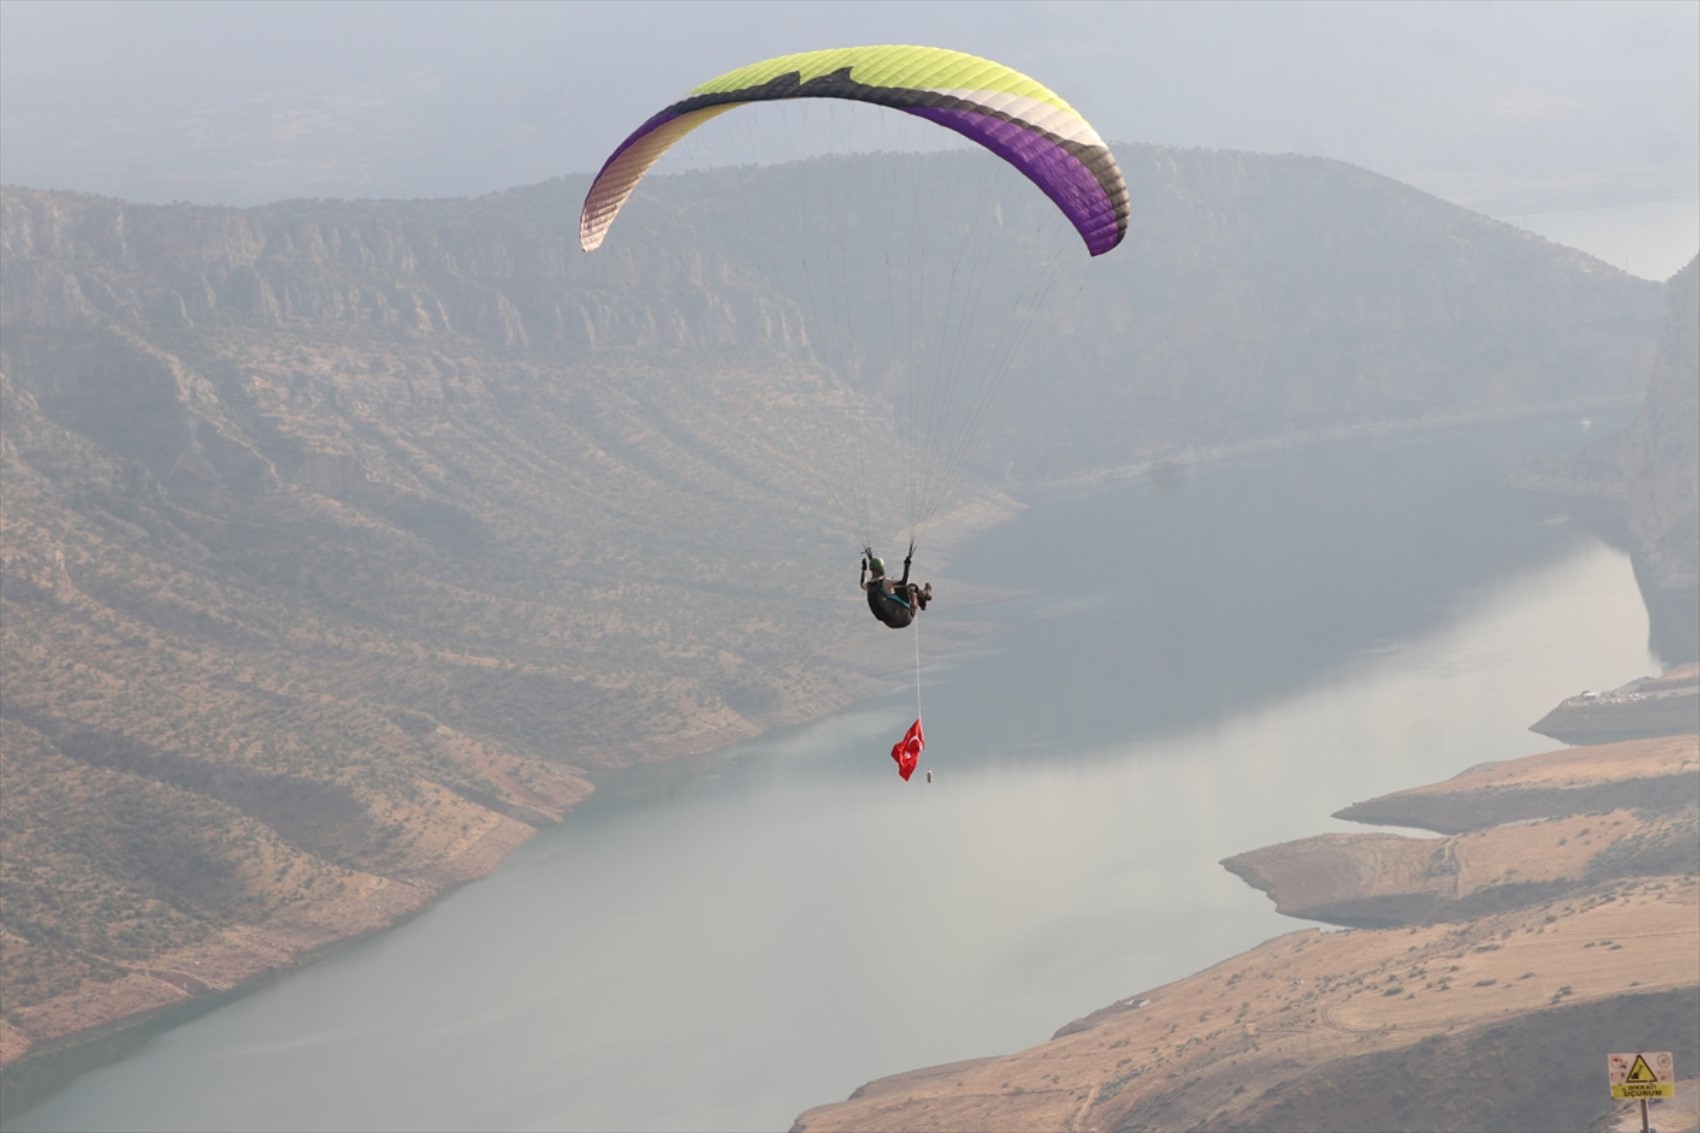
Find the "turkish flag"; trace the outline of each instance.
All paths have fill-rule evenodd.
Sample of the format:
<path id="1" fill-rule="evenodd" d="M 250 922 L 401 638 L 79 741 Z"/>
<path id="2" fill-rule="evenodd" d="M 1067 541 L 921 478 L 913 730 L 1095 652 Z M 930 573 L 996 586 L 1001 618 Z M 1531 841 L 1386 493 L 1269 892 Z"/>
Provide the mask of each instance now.
<path id="1" fill-rule="evenodd" d="M 904 736 L 891 750 L 892 757 L 897 764 L 901 776 L 906 782 L 916 768 L 918 759 L 925 745 L 921 719 L 917 719 Z"/>

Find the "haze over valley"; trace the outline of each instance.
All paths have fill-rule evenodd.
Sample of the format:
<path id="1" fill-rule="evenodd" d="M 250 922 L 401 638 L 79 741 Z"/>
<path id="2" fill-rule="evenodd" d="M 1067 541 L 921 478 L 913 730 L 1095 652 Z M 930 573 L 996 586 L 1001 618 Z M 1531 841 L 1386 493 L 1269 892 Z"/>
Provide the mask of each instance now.
<path id="1" fill-rule="evenodd" d="M 875 626 L 851 580 L 859 549 L 838 515 L 846 469 L 872 468 L 872 536 L 889 559 L 906 522 L 886 480 L 909 444 L 901 382 L 923 363 L 899 333 L 999 352 L 996 323 L 1021 313 L 1020 359 L 992 414 L 973 420 L 953 492 L 916 556 L 944 611 L 923 621 L 929 683 L 1010 640 L 1003 612 L 1044 593 L 1046 568 L 988 570 L 976 540 L 1119 483 L 1150 492 L 1179 544 L 1194 480 L 1236 462 L 1536 422 L 1561 422 L 1575 443 L 1542 440 L 1505 480 L 1632 564 L 1653 672 L 1600 672 L 1600 685 L 1700 661 L 1700 263 L 1657 281 L 1335 157 L 1158 144 L 1111 139 L 1134 206 L 1126 240 L 1109 256 L 1064 260 L 1055 286 L 1033 294 L 1018 265 L 1041 260 L 1051 202 L 982 152 L 829 154 L 790 164 L 653 172 L 603 250 L 582 254 L 571 227 L 591 179 L 577 172 L 470 197 L 156 204 L 11 181 L 0 192 L 0 746 L 0 1064 L 7 1066 L 9 1122 L 70 1081 L 61 1053 L 401 922 L 498 865 L 645 765 L 712 768 L 712 753 L 867 704 L 920 678 L 921 644 Z M 1540 846 L 1495 818 L 1451 828 L 1399 814 L 1374 820 L 1441 830 L 1451 850 L 1546 888 L 1502 890 L 1498 871 L 1443 891 L 1400 834 L 1235 849 L 1227 866 L 1298 915 L 1355 927 L 1273 940 L 1245 962 L 1348 988 L 1366 971 L 1431 991 L 1440 959 L 1626 935 L 1612 901 L 1669 930 L 1668 978 L 1625 967 L 1691 1076 L 1700 1072 L 1692 964 L 1696 755 L 1691 733 L 1564 764 L 1579 794 L 1538 806 Z M 1617 983 L 1574 997 L 1529 992 L 1510 1011 L 1450 1014 L 1421 1049 L 1354 1015 L 1325 1042 L 1258 1055 L 1244 1022 L 1167 1041 L 1237 962 L 1212 954 L 1197 981 L 1164 987 L 1145 1016 L 1109 1006 L 1018 1057 L 880 1081 L 852 1102 L 804 1113 L 799 1127 L 1163 1127 L 1318 1123 L 1331 1059 L 1397 1078 L 1406 1101 L 1341 1113 L 1386 1128 L 1462 1127 L 1467 1117 L 1422 1093 L 1432 1069 L 1526 1048 L 1551 1010 L 1604 1042 L 1627 1007 Z M 841 209 L 827 250 L 844 289 L 829 305 L 812 300 L 793 251 L 817 238 L 818 180 L 849 163 L 889 184 L 983 178 L 972 203 L 933 202 L 927 223 L 999 242 L 970 291 L 946 256 L 917 257 L 901 295 L 888 275 L 891 238 L 873 210 Z M 1402 502 L 1392 470 L 1376 512 L 1438 609 L 1470 591 L 1471 554 Z M 1309 592 L 1217 589 L 1200 534 L 1195 583 L 1160 604 L 1259 631 L 1264 611 Z M 1201 1079 L 1159 1088 L 1176 1043 L 1256 1076 L 1259 1091 L 1220 1109 Z M 1136 583 L 1140 532 L 1060 531 L 1044 553 L 1084 560 L 1112 552 Z M 1329 622 L 1319 600 L 1315 632 L 1343 652 L 1269 683 L 1268 704 L 1377 645 Z M 1262 977 L 1244 998 L 1267 1015 L 1352 1010 Z M 1536 541 L 1480 569 L 1482 588 L 1572 552 Z M 1558 773 L 1534 754 L 1509 779 L 1455 790 L 1531 791 Z M 1434 753 L 1436 781 L 1480 761 L 1463 737 Z M 1609 812 L 1612 834 L 1586 855 L 1565 846 Z M 1211 685 L 1195 657 L 1151 686 Z M 1658 797 L 1604 805 L 1618 785 L 1653 778 Z M 1177 736 L 1200 724 L 1180 690 L 1170 710 Z M 1607 1110 L 1552 1096 L 1552 1121 Z M 1506 1105 L 1490 1127 L 1524 1128 L 1536 1110 Z M 1274 529 L 1259 544 L 1281 578 Z M 1339 911 L 1398 908 L 1365 921 Z"/>

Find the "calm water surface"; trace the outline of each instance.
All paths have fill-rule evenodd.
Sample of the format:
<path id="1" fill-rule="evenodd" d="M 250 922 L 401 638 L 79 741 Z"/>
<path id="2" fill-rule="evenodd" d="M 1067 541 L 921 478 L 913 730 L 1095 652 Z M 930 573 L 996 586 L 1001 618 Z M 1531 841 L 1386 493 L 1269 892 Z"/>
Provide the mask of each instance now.
<path id="1" fill-rule="evenodd" d="M 1525 728 L 1563 696 L 1656 670 L 1629 561 L 1534 498 L 1501 490 L 1503 473 L 1528 455 L 1577 445 L 1575 422 L 1547 422 L 1320 449 L 1197 473 L 1179 486 L 1120 485 L 1087 498 L 1049 501 L 958 555 L 957 574 L 1034 593 L 999 606 L 950 611 L 947 585 L 931 619 L 962 617 L 999 625 L 983 651 L 930 664 L 924 694 L 933 783 L 899 781 L 885 752 L 914 715 L 914 690 L 680 769 L 630 774 L 484 880 L 402 927 L 150 1038 L 7 1124 L 14 1129 L 785 1129 L 803 1108 L 841 1098 L 875 1075 L 1029 1047 L 1072 1019 L 1300 926 L 1219 867 L 1220 858 L 1271 842 L 1349 827 L 1329 813 L 1359 799 L 1449 776 L 1472 764 L 1551 748 Z M 914 664 L 910 638 L 892 634 L 893 675 Z"/>

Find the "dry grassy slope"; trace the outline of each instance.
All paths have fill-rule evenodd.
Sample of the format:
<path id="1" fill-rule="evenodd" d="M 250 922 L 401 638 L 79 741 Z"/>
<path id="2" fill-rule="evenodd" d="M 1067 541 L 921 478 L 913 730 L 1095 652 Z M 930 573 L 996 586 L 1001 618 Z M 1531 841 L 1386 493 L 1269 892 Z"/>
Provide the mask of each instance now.
<path id="1" fill-rule="evenodd" d="M 840 389 L 797 370 L 761 376 L 679 352 L 760 319 L 785 343 L 787 314 L 724 283 L 694 287 L 737 308 L 705 322 L 619 287 L 556 288 L 549 301 L 490 284 L 535 250 L 457 231 L 416 233 L 382 219 L 164 209 L 8 190 L 3 201 L 4 332 L 0 354 L 0 594 L 4 615 L 4 792 L 0 794 L 0 1061 L 288 963 L 305 950 L 391 922 L 448 884 L 478 875 L 589 792 L 588 773 L 640 759 L 687 755 L 820 714 L 879 689 L 894 641 L 863 652 L 843 548 L 795 454 L 825 451 L 863 411 Z M 532 349 L 529 339 L 551 322 L 565 342 L 624 335 L 651 349 L 596 361 Z M 963 509 L 938 521 L 934 552 L 1008 514 L 1008 501 L 971 492 Z M 663 280 L 701 265 L 649 264 Z"/>
<path id="2" fill-rule="evenodd" d="M 1525 819 L 1576 813 L 1605 805 L 1659 808 L 1672 801 L 1693 801 L 1700 764 L 1693 756 L 1693 735 L 1577 747 L 1544 755 L 1477 765 L 1446 781 L 1353 804 L 1335 813 L 1336 818 L 1457 833 Z"/>
<path id="3" fill-rule="evenodd" d="M 1686 1074 L 1700 1070 L 1700 850 L 1687 802 L 1662 812 L 1588 811 L 1587 791 L 1540 796 L 1572 806 L 1541 819 L 1442 841 L 1463 850 L 1461 877 L 1492 885 L 1517 868 L 1557 883 L 1537 904 L 1446 918 L 1387 928 L 1291 933 L 1172 985 L 1134 996 L 1065 1027 L 1051 1041 L 1018 1054 L 897 1075 L 868 1084 L 846 1102 L 806 1111 L 795 1127 L 813 1133 L 833 1129 L 1529 1129 L 1579 1128 L 1607 1107 L 1602 1057 L 1611 1048 L 1674 1049 Z M 1608 787 L 1635 775 L 1693 766 L 1700 740 L 1623 744 L 1581 763 L 1568 751 L 1474 769 L 1437 790 L 1467 809 L 1474 792 L 1566 781 Z M 1304 897 L 1380 891 L 1383 883 L 1362 867 L 1367 862 L 1388 862 L 1391 889 L 1405 890 L 1425 875 L 1380 835 L 1367 835 L 1372 855 L 1340 854 L 1351 838 L 1306 846 L 1282 881 Z M 1683 832 L 1649 856 L 1647 832 L 1668 819 Z M 1645 871 L 1637 861 L 1668 861 L 1671 848 L 1680 849 L 1681 864 Z M 1416 859 L 1426 863 L 1435 847 L 1422 846 Z"/>

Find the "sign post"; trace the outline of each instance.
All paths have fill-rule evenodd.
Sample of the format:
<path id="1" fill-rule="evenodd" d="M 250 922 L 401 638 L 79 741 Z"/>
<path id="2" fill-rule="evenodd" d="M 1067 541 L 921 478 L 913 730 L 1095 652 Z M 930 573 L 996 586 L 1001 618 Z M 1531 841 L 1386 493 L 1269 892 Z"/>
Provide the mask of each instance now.
<path id="1" fill-rule="evenodd" d="M 1611 1086 L 1611 1094 L 1614 1099 L 1639 1099 L 1642 1121 L 1642 1133 L 1649 1133 L 1648 1098 L 1670 1098 L 1675 1094 L 1674 1061 L 1672 1052 L 1631 1052 L 1608 1054 L 1608 1076 Z"/>

